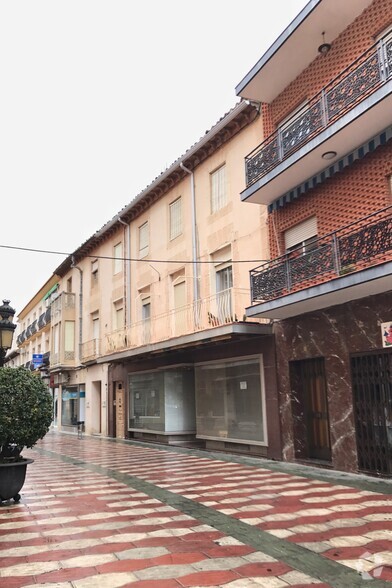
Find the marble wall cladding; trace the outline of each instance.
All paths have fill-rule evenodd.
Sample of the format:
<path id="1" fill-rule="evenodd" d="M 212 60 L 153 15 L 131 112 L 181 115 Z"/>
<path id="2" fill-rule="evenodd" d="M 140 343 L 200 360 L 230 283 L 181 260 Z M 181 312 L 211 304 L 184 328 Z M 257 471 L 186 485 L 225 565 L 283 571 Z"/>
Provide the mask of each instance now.
<path id="1" fill-rule="evenodd" d="M 275 323 L 274 330 L 276 338 L 277 368 L 280 413 L 282 433 L 283 458 L 289 460 L 306 455 L 306 450 L 301 432 L 301 410 L 298 406 L 298 399 L 290 378 L 290 361 L 320 357 L 324 357 L 327 389 L 332 458 L 332 465 L 335 469 L 347 471 L 357 471 L 357 457 L 350 370 L 350 355 L 357 353 L 366 353 L 382 349 L 380 324 L 392 320 L 392 291 L 383 294 L 365 298 L 316 312 L 281 321 Z"/>

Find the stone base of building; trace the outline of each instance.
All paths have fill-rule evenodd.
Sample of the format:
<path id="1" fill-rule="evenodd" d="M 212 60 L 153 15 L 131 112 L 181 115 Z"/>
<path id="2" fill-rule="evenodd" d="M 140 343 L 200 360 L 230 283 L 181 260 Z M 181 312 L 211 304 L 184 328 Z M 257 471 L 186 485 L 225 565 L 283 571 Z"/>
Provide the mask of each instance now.
<path id="1" fill-rule="evenodd" d="M 205 439 L 205 448 L 210 451 L 220 451 L 229 453 L 246 454 L 244 455 L 263 457 L 267 457 L 267 452 L 268 448 L 265 446 L 256 445 L 245 443 L 238 443 L 231 441 L 221 440 L 223 441 L 215 440 Z"/>
<path id="2" fill-rule="evenodd" d="M 129 431 L 128 438 L 147 442 L 152 442 L 169 445 L 181 445 L 188 446 L 193 443 L 197 444 L 195 433 L 165 433 L 142 431 Z"/>

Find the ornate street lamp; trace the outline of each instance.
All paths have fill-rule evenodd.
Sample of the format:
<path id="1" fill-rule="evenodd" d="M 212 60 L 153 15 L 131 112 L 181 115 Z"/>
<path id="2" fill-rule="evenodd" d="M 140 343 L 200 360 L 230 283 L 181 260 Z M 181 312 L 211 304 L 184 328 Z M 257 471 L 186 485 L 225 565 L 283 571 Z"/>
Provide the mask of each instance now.
<path id="1" fill-rule="evenodd" d="M 10 300 L 3 300 L 3 303 L 0 307 L 0 367 L 4 367 L 4 361 L 7 351 L 11 348 L 12 344 L 13 335 L 16 325 L 12 321 L 15 314 L 15 310 L 9 305 Z"/>

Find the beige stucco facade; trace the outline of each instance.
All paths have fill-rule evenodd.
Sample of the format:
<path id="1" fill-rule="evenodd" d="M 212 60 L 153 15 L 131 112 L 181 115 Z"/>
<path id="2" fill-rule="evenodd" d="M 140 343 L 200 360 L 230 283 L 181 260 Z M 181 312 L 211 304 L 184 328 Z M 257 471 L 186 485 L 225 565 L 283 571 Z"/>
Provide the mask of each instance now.
<path id="1" fill-rule="evenodd" d="M 50 381 L 56 403 L 55 427 L 71 432 L 76 431 L 78 421 L 84 421 L 86 434 L 139 437 L 177 443 L 197 439 L 220 448 L 230 441 L 265 454 L 268 450 L 267 417 L 275 402 L 266 403 L 266 396 L 275 394 L 270 323 L 263 319 L 245 319 L 250 299 L 248 272 L 257 262 L 268 258 L 266 211 L 263 207 L 241 204 L 239 194 L 244 185 L 243 158 L 259 143 L 262 132 L 261 118 L 255 106 L 242 101 L 116 216 L 84 243 L 56 269 L 56 296 L 51 305 L 50 342 Z M 227 377 L 216 409 L 209 408 L 207 398 L 215 386 L 207 377 L 223 370 L 237 375 Z M 247 412 L 234 427 L 242 395 L 249 397 Z M 263 346 L 267 346 L 267 362 L 263 356 Z M 275 454 L 279 442 L 273 441 Z M 242 380 L 234 386 L 235 378 Z"/>

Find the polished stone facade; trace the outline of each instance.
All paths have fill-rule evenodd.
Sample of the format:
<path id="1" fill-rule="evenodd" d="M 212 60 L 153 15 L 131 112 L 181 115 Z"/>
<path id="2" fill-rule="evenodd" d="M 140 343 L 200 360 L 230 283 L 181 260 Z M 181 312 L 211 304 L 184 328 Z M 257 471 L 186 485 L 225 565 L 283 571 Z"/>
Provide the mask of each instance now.
<path id="1" fill-rule="evenodd" d="M 304 440 L 298 433 L 301 429 L 301 413 L 295 409 L 299 402 L 290 380 L 290 362 L 319 357 L 324 358 L 330 430 L 330 437 L 332 460 L 325 464 L 338 470 L 349 471 L 357 471 L 357 452 L 350 367 L 350 356 L 360 353 L 366 354 L 382 349 L 381 324 L 392 319 L 392 291 L 379 295 L 365 298 L 316 312 L 277 322 L 274 327 L 276 338 L 278 387 L 280 399 L 280 414 L 282 430 L 283 459 L 290 461 L 304 456 Z"/>

